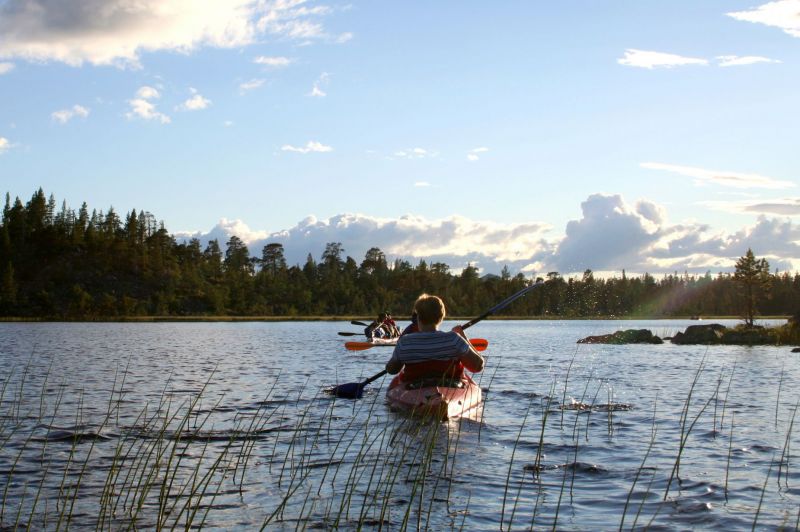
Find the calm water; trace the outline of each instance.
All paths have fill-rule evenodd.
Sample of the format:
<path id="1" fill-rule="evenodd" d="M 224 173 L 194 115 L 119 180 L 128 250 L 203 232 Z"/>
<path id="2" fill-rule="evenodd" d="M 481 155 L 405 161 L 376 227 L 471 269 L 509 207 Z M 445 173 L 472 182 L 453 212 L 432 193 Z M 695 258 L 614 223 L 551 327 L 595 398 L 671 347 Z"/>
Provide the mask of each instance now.
<path id="1" fill-rule="evenodd" d="M 578 338 L 628 328 L 648 328 L 662 337 L 684 329 L 690 321 L 513 321 L 476 324 L 469 335 L 489 339 L 488 364 L 480 382 L 487 396 L 480 418 L 440 424 L 422 424 L 389 411 L 382 397 L 387 380 L 375 381 L 361 401 L 335 400 L 321 392 L 328 385 L 361 380 L 381 370 L 391 351 L 379 348 L 354 353 L 346 351 L 338 331 L 356 331 L 349 323 L 0 324 L 0 494 L 3 498 L 0 527 L 120 529 L 185 526 L 225 529 L 462 529 L 468 530 L 547 529 L 582 530 L 648 528 L 659 530 L 719 529 L 794 529 L 800 517 L 799 439 L 791 425 L 800 394 L 800 355 L 785 347 L 623 346 L 575 345 Z"/>

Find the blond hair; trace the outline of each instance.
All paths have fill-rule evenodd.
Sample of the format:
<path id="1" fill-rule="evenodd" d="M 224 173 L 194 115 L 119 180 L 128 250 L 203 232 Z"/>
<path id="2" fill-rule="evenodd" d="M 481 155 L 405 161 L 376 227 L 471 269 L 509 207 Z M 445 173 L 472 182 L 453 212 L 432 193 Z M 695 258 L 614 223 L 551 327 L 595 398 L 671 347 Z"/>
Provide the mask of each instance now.
<path id="1" fill-rule="evenodd" d="M 446 314 L 444 302 L 439 297 L 423 293 L 418 297 L 414 305 L 414 309 L 417 313 L 419 323 L 426 325 L 437 325 L 442 322 Z"/>

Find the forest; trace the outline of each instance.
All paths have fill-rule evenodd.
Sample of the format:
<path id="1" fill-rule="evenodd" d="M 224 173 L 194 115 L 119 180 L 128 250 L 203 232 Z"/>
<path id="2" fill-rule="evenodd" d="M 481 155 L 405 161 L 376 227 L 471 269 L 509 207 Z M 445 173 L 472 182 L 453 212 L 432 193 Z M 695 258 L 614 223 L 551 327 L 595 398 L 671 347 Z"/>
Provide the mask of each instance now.
<path id="1" fill-rule="evenodd" d="M 67 320 L 116 319 L 151 316 L 199 317 L 214 316 L 369 316 L 385 310 L 397 316 L 408 316 L 415 298 L 424 291 L 442 296 L 452 316 L 473 316 L 535 280 L 505 268 L 500 275 L 482 275 L 471 265 L 456 274 L 443 262 L 395 260 L 389 263 L 380 248 L 371 247 L 360 262 L 346 254 L 341 242 L 329 242 L 318 259 L 309 254 L 304 264 L 287 265 L 281 243 L 267 243 L 259 256 L 252 256 L 244 242 L 234 235 L 224 244 L 213 240 L 204 249 L 199 241 L 178 242 L 150 212 L 134 210 L 121 216 L 113 208 L 97 211 L 83 204 L 77 212 L 38 189 L 26 203 L 7 194 L 0 227 L 0 317 Z M 745 316 L 754 310 L 761 315 L 794 315 L 800 300 L 800 274 L 770 273 L 766 261 L 761 260 L 762 274 L 757 283 L 743 284 L 733 272 L 701 275 L 671 273 L 657 277 L 650 274 L 596 278 L 589 269 L 577 277 L 565 278 L 557 272 L 543 273 L 544 285 L 504 310 L 503 315 L 556 318 L 625 317 Z"/>

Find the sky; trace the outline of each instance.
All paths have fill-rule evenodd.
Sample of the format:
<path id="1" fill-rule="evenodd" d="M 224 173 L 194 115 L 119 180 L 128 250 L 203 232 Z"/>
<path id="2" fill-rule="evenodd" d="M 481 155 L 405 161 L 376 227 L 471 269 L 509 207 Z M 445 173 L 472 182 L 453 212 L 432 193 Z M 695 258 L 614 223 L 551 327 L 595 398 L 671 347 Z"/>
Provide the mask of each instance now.
<path id="1" fill-rule="evenodd" d="M 27 201 L 39 187 L 70 207 L 149 211 L 178 238 L 218 239 L 223 245 L 235 233 L 259 256 L 266 242 L 282 242 L 290 264 L 304 262 L 309 252 L 318 260 L 327 242 L 337 242 L 359 263 L 369 247 L 378 247 L 391 259 L 443 261 L 456 271 L 471 263 L 485 273 L 498 273 L 503 267 L 532 276 L 554 271 L 567 275 L 590 269 L 599 274 L 728 272 L 749 247 L 778 271 L 800 271 L 800 0 L 722 0 L 532 2 L 229 0 L 0 0 L 0 191 Z"/>

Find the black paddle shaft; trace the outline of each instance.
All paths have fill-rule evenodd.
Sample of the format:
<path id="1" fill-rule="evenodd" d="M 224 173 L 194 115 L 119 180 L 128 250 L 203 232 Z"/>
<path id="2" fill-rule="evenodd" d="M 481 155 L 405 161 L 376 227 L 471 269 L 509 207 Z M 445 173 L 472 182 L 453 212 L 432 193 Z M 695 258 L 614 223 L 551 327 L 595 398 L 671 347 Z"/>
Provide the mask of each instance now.
<path id="1" fill-rule="evenodd" d="M 505 308 L 513 302 L 526 294 L 530 291 L 544 284 L 543 281 L 538 281 L 532 285 L 525 288 L 510 296 L 482 314 L 461 326 L 463 330 L 481 321 L 491 315 Z"/>

